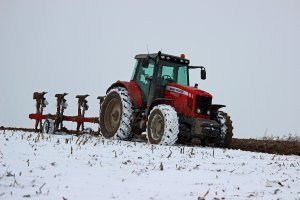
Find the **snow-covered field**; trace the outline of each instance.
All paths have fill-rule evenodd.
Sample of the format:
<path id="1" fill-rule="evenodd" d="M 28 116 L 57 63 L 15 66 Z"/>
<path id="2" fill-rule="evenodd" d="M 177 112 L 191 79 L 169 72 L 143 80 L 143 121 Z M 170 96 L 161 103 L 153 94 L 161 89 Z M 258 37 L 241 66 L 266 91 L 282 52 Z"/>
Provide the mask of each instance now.
<path id="1" fill-rule="evenodd" d="M 217 149 L 200 147 L 166 146 L 156 146 L 145 143 L 107 140 L 102 138 L 85 135 L 79 137 L 70 135 L 44 135 L 31 133 L 0 131 L 0 199 L 66 199 L 70 200 L 79 199 L 149 199 L 213 199 L 300 199 L 300 156 L 285 156 L 247 152 L 236 150 Z"/>

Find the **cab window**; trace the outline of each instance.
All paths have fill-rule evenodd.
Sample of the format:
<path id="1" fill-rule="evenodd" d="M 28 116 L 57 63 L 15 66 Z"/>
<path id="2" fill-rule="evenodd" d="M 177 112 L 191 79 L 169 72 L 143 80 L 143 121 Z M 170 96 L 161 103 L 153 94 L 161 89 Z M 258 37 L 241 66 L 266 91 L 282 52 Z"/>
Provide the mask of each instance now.
<path id="1" fill-rule="evenodd" d="M 142 66 L 142 62 L 140 61 L 139 61 L 136 67 L 136 71 L 134 76 L 132 80 L 135 80 L 141 91 L 143 100 L 145 102 L 147 102 L 147 100 L 149 93 L 150 85 L 151 81 L 150 79 L 152 78 L 154 70 L 154 63 L 152 62 L 149 63 L 148 67 L 146 67 L 146 68 Z"/>

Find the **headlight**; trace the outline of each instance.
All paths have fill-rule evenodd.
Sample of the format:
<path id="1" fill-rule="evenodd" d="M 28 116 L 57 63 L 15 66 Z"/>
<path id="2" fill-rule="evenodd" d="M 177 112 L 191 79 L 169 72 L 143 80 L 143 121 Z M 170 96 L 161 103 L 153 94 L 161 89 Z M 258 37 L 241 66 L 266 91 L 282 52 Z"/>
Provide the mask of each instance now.
<path id="1" fill-rule="evenodd" d="M 210 111 L 208 109 L 207 114 L 208 115 L 210 115 Z"/>
<path id="2" fill-rule="evenodd" d="M 197 114 L 201 114 L 199 113 L 201 112 L 199 108 L 197 108 L 196 111 Z"/>

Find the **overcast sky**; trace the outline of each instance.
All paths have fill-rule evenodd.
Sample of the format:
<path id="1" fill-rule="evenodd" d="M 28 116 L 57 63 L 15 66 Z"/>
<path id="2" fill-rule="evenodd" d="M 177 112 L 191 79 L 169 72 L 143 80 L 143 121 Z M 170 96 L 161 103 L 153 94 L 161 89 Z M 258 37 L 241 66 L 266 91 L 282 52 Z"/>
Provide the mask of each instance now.
<path id="1" fill-rule="evenodd" d="M 209 92 L 214 96 L 213 103 L 228 105 L 224 110 L 231 115 L 234 125 L 234 136 L 242 138 L 261 137 L 266 133 L 272 135 L 300 134 L 300 78 L 300 1 L 282 0 L 221 1 L 158 0 L 144 1 L 132 0 L 128 1 L 102 0 L 0 0 L 0 67 L 1 71 L 0 84 L 0 126 L 33 127 L 34 121 L 28 120 L 28 114 L 35 111 L 32 95 L 33 91 L 48 91 L 47 97 L 49 104 L 45 112 L 55 112 L 55 93 L 68 92 L 67 98 L 69 105 L 66 115 L 76 115 L 76 94 L 90 94 L 89 100 L 90 108 L 86 115 L 98 116 L 99 105 L 96 96 L 104 95 L 107 88 L 117 80 L 130 80 L 136 54 L 147 52 L 147 44 L 151 53 L 161 50 L 165 53 L 179 55 L 184 52 L 193 65 L 204 65 L 207 70 L 207 80 L 201 81 L 198 71 L 193 74 L 191 84 L 198 83 L 200 88 Z M 74 124 L 69 124 L 69 128 L 75 128 Z"/>

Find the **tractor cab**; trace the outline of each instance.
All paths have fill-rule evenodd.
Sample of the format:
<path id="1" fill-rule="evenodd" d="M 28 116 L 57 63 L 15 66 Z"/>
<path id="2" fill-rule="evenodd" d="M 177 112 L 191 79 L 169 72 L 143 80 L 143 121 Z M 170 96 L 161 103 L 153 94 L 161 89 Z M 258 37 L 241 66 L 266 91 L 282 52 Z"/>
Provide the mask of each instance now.
<path id="1" fill-rule="evenodd" d="M 137 84 L 141 91 L 142 95 L 143 102 L 147 103 L 151 86 L 153 89 L 155 98 L 163 98 L 163 93 L 168 83 L 174 83 L 185 86 L 189 86 L 189 60 L 185 59 L 183 54 L 179 57 L 160 53 L 152 54 L 142 54 L 136 55 L 135 59 L 137 60 L 134 72 L 133 73 L 132 78 Z"/>
<path id="2" fill-rule="evenodd" d="M 201 66 L 199 67 L 189 66 L 190 61 L 186 59 L 184 54 L 181 54 L 179 57 L 158 52 L 153 54 L 140 54 L 135 56 L 136 62 L 135 70 L 133 72 L 131 80 L 135 81 L 140 89 L 142 94 L 143 103 L 147 103 L 157 98 L 163 98 L 163 94 L 166 88 L 169 83 L 175 83 L 184 86 L 189 86 L 189 69 L 201 68 L 201 79 L 205 79 L 206 75 L 205 68 Z M 149 97 L 150 92 L 153 87 L 152 92 L 153 94 Z"/>

